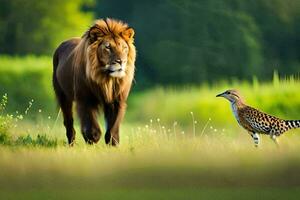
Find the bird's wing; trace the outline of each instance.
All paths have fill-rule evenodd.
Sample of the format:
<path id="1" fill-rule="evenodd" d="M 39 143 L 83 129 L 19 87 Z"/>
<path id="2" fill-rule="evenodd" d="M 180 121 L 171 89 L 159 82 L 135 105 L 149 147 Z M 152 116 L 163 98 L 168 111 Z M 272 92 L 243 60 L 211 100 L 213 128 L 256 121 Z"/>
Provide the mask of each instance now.
<path id="1" fill-rule="evenodd" d="M 263 119 L 263 115 L 265 115 L 265 114 L 253 108 L 249 108 L 243 113 L 245 121 L 249 123 L 249 124 L 252 128 L 254 132 L 261 133 L 269 133 L 269 132 L 271 129 L 269 123 L 265 122 Z"/>

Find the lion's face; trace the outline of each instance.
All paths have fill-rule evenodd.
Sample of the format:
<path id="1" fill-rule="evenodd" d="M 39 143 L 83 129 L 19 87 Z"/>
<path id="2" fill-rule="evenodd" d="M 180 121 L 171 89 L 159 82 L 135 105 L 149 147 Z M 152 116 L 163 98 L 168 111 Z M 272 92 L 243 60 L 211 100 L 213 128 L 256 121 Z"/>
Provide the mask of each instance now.
<path id="1" fill-rule="evenodd" d="M 135 49 L 133 43 L 134 30 L 123 23 L 118 21 L 108 19 L 106 20 L 100 20 L 95 23 L 89 30 L 86 36 L 89 41 L 89 62 L 92 67 L 92 71 L 94 71 L 94 74 L 100 74 L 97 72 L 100 72 L 111 77 L 120 78 L 124 77 L 126 75 L 127 69 L 131 59 L 129 57 L 135 57 Z"/>
<path id="2" fill-rule="evenodd" d="M 112 77 L 115 77 L 120 78 L 125 76 L 126 74 L 125 72 L 127 64 L 129 47 L 128 45 L 123 38 L 119 37 L 114 38 L 110 37 L 105 37 L 101 43 L 98 47 L 98 59 L 101 67 L 103 68 L 102 71 Z"/>

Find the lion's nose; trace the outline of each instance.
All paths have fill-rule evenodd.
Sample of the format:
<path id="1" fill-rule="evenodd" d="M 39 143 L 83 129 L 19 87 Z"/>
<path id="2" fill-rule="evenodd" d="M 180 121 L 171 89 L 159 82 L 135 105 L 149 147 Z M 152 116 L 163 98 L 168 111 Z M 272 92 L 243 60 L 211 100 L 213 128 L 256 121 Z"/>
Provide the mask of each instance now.
<path id="1" fill-rule="evenodd" d="M 122 60 L 121 59 L 118 59 L 114 60 L 113 64 L 120 64 L 121 65 L 122 64 Z"/>

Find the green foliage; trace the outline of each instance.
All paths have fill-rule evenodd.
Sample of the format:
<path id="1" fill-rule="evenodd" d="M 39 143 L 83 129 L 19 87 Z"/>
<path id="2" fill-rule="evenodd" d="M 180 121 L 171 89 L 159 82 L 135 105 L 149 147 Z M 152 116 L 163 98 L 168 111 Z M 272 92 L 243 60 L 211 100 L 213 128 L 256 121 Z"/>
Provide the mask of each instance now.
<path id="1" fill-rule="evenodd" d="M 4 111 L 6 108 L 7 102 L 8 104 L 8 99 L 7 94 L 4 94 L 1 101 L 0 102 L 0 144 L 3 144 L 9 141 L 10 138 L 8 134 L 8 131 L 11 126 L 12 116 L 10 115 L 4 115 Z"/>
<path id="2" fill-rule="evenodd" d="M 11 123 L 11 118 L 6 116 L 0 116 L 0 144 L 4 144 L 9 142 L 10 140 L 10 136 L 8 135 L 8 131 L 12 124 L 11 125 L 12 121 Z"/>
<path id="3" fill-rule="evenodd" d="M 36 147 L 48 147 L 50 148 L 57 147 L 58 144 L 57 139 L 50 139 L 48 136 L 44 135 L 36 135 L 38 136 L 34 139 L 29 135 L 25 136 L 19 136 L 15 142 L 14 143 L 15 146 L 19 146 Z"/>
<path id="4" fill-rule="evenodd" d="M 234 9 L 247 13 L 251 16 L 258 27 L 261 34 L 260 37 L 260 42 L 263 47 L 264 62 L 260 72 L 264 75 L 271 76 L 274 70 L 278 71 L 282 74 L 293 74 L 299 72 L 299 58 L 298 54 L 299 50 L 297 31 L 298 27 L 298 21 L 300 14 L 300 2 L 297 0 L 290 0 L 286 1 L 276 0 L 254 1 L 246 1 L 232 0 Z"/>
<path id="5" fill-rule="evenodd" d="M 33 106 L 30 111 L 36 113 L 40 108 L 47 113 L 53 112 L 55 105 L 55 101 L 53 96 L 52 87 L 52 62 L 50 57 L 38 57 L 34 56 L 20 57 L 16 57 L 0 56 L 0 77 L 1 75 L 0 84 L 0 94 L 7 94 L 9 98 L 9 102 L 6 109 L 7 113 L 13 113 L 16 111 L 23 114 L 27 114 L 25 109 L 29 106 Z"/>
<path id="6" fill-rule="evenodd" d="M 34 140 L 31 135 L 23 136 L 24 135 L 19 136 L 18 135 L 16 139 L 11 135 L 11 129 L 14 125 L 16 128 L 16 124 L 18 121 L 23 119 L 23 115 L 19 115 L 13 116 L 15 115 L 4 114 L 4 110 L 6 109 L 6 105 L 8 104 L 8 98 L 6 94 L 5 94 L 0 102 L 0 145 L 13 146 L 18 146 L 39 147 L 54 147 L 58 146 L 57 139 L 51 139 L 47 136 L 38 134 L 36 138 Z M 26 110 L 27 113 L 30 109 L 30 107 L 29 106 Z"/>
<path id="7" fill-rule="evenodd" d="M 81 12 L 81 7 L 87 0 L 25 0 L 27 1 L 21 0 L 0 0 L 0 36 L 0 54 L 27 54 L 31 53 L 38 54 L 51 54 L 56 46 L 64 40 L 70 37 L 80 36 L 90 24 L 93 16 L 89 13 L 85 13 Z"/>
<path id="8" fill-rule="evenodd" d="M 140 121 L 143 122 L 149 122 L 150 119 L 156 121 L 157 118 L 161 119 L 161 123 L 171 125 L 176 121 L 182 125 L 187 126 L 191 126 L 191 119 L 190 112 L 193 112 L 198 123 L 198 127 L 203 127 L 206 122 L 211 119 L 210 125 L 221 127 L 238 127 L 233 115 L 229 104 L 227 100 L 214 97 L 218 94 L 228 89 L 233 88 L 238 89 L 244 97 L 248 104 L 259 109 L 276 116 L 287 119 L 299 119 L 300 107 L 300 95 L 298 91 L 300 86 L 300 82 L 291 78 L 288 80 L 280 80 L 275 72 L 273 83 L 259 83 L 255 78 L 253 83 L 246 82 L 220 83 L 213 86 L 174 88 L 158 88 L 135 94 L 130 96 L 127 115 L 127 120 L 134 122 Z"/>
<path id="9" fill-rule="evenodd" d="M 46 0 L 42 1 L 34 0 L 0 0 L 0 54 L 21 55 L 29 54 L 50 55 L 58 44 L 68 38 L 82 35 L 92 22 L 93 15 L 104 18 L 109 17 L 118 18 L 127 22 L 136 30 L 136 42 L 138 53 L 136 77 L 137 83 L 136 88 L 141 89 L 161 85 L 171 85 L 196 84 L 231 78 L 237 78 L 241 80 L 251 80 L 254 75 L 260 80 L 271 80 L 275 69 L 281 75 L 291 75 L 299 72 L 299 57 L 300 47 L 298 38 L 300 31 L 298 24 L 300 17 L 300 4 L 298 0 L 257 0 L 251 1 L 229 0 L 225 1 L 213 0 L 167 0 L 161 1 L 157 0 L 149 1 L 131 0 L 127 1 L 115 0 Z"/>
<path id="10" fill-rule="evenodd" d="M 58 144 L 57 139 L 52 139 L 45 135 L 37 135 L 37 137 L 33 139 L 31 135 L 23 136 L 18 136 L 17 139 L 13 139 L 9 134 L 8 132 L 0 132 L 0 145 L 2 145 L 12 147 L 39 147 L 54 148 L 58 146 Z"/>
<path id="11" fill-rule="evenodd" d="M 4 130 L 1 130 L 0 135 L 0 143 L 1 145 L 10 144 L 11 140 L 11 139 L 7 133 L 5 132 L 2 131 Z M 0 122 L 1 124 L 4 122 Z"/>
<path id="12" fill-rule="evenodd" d="M 97 0 L 95 9 L 97 16 L 102 17 L 112 16 L 128 22 L 136 31 L 136 44 L 138 48 L 137 81 L 137 87 L 142 88 L 146 86 L 161 85 L 180 85 L 190 83 L 202 83 L 207 81 L 212 82 L 216 80 L 232 78 L 251 80 L 254 75 L 260 80 L 271 80 L 273 71 L 277 70 L 281 75 L 290 75 L 299 72 L 299 47 L 298 42 L 299 28 L 297 20 L 300 15 L 300 4 L 298 0 L 291 0 L 287 2 L 280 0 L 260 0 L 250 1 L 230 0 L 226 1 L 212 0 L 184 0 L 147 1 L 133 0 L 129 1 L 113 0 Z"/>

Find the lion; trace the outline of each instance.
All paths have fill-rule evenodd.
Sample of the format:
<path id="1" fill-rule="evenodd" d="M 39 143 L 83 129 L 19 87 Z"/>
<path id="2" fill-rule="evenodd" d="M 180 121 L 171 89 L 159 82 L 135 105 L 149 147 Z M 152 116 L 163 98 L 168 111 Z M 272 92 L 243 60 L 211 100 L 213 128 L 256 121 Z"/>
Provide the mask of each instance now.
<path id="1" fill-rule="evenodd" d="M 58 104 L 63 114 L 63 120 L 69 145 L 73 146 L 75 139 L 75 130 L 73 126 L 73 115 L 72 111 L 73 103 L 76 103 L 77 112 L 80 120 L 82 134 L 86 143 L 91 144 L 97 143 L 101 136 L 101 130 L 96 118 L 100 110 L 103 111 L 106 124 L 105 142 L 114 146 L 119 144 L 119 130 L 120 124 L 125 114 L 127 104 L 126 103 L 131 87 L 134 76 L 135 67 L 136 51 L 134 43 L 134 29 L 130 27 L 124 22 L 108 18 L 97 20 L 84 34 L 81 38 L 73 38 L 61 43 L 55 51 L 53 58 L 53 85 Z"/>

